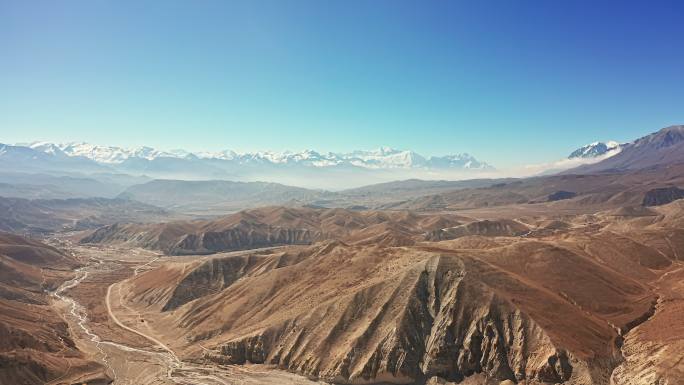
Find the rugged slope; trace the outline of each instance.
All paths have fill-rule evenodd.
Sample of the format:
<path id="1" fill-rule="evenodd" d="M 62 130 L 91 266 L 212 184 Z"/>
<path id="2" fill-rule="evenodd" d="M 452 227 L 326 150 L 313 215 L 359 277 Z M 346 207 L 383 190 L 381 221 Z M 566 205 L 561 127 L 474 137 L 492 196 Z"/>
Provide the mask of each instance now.
<path id="1" fill-rule="evenodd" d="M 524 225 L 534 230 L 525 237 L 462 236 L 455 240 L 418 243 L 401 247 L 329 241 L 277 251 L 211 257 L 203 262 L 180 262 L 142 275 L 126 284 L 127 302 L 153 320 L 160 333 L 173 333 L 176 347 L 192 357 L 227 363 L 267 363 L 296 372 L 341 383 L 418 382 L 434 377 L 456 382 L 477 374 L 491 380 L 536 383 L 609 384 L 613 373 L 629 369 L 630 346 L 652 318 L 674 319 L 655 306 L 661 294 L 653 286 L 674 268 L 684 250 L 677 228 L 682 225 L 682 207 L 672 204 L 653 209 L 609 211 L 589 217 L 566 218 L 567 222 L 536 220 Z M 663 361 L 647 372 L 651 375 L 662 367 L 678 365 L 671 355 L 662 354 Z M 660 348 L 677 352 L 675 337 L 658 340 Z M 647 335 L 641 347 L 656 342 Z"/>
<path id="2" fill-rule="evenodd" d="M 652 134 L 645 136 L 627 144 L 621 146 L 621 152 L 609 158 L 594 164 L 581 166 L 575 169 L 564 172 L 566 173 L 583 174 L 605 172 L 617 172 L 650 168 L 663 167 L 669 165 L 684 163 L 684 126 L 678 125 L 664 128 Z"/>
<path id="3" fill-rule="evenodd" d="M 285 207 L 269 207 L 244 211 L 214 220 L 174 222 L 159 224 L 134 224 L 124 225 L 116 224 L 100 228 L 82 239 L 82 243 L 115 243 L 161 250 L 170 255 L 201 254 L 284 245 L 305 245 L 325 239 L 339 239 L 354 243 L 393 245 L 407 245 L 423 239 L 426 232 L 460 224 L 463 217 L 452 215 L 427 216 L 406 212 L 354 211 L 339 209 L 290 208 Z"/>
<path id="4" fill-rule="evenodd" d="M 67 325 L 50 306 L 50 299 L 45 291 L 55 289 L 60 282 L 69 278 L 73 269 L 78 265 L 77 261 L 55 249 L 44 244 L 17 236 L 0 232 L 0 325 L 0 384 L 44 384 L 61 378 L 67 381 L 79 379 L 102 383 L 106 383 L 108 379 L 99 365 L 85 359 L 72 340 Z"/>
<path id="5" fill-rule="evenodd" d="M 409 382 L 434 375 L 455 381 L 480 371 L 496 379 L 535 378 L 550 381 L 570 379 L 571 369 L 566 352 L 559 352 L 544 332 L 527 315 L 521 314 L 508 302 L 467 276 L 461 260 L 434 256 L 412 266 L 405 271 L 382 283 L 367 287 L 287 321 L 259 335 L 235 340 L 220 345 L 220 354 L 212 358 L 240 364 L 246 361 L 267 362 L 308 374 L 340 382 L 361 382 L 372 381 Z M 548 364 L 548 356 L 559 356 L 558 365 Z M 540 360 L 527 360 L 530 355 L 540 355 Z"/>
<path id="6" fill-rule="evenodd" d="M 133 201 L 117 199 L 94 198 L 54 199 L 46 200 L 40 199 L 32 200 L 17 198 L 6 198 L 0 197 L 0 231 L 30 234 L 44 234 L 64 230 L 79 230 L 90 229 L 117 222 L 137 222 L 156 221 L 168 219 L 172 214 L 157 207 Z"/>

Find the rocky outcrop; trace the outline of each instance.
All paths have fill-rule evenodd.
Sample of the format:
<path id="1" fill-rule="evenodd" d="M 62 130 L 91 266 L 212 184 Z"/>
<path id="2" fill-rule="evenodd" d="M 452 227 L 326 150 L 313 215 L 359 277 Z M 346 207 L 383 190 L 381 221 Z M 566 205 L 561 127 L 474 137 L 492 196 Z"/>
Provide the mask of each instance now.
<path id="1" fill-rule="evenodd" d="M 562 190 L 560 190 L 548 195 L 547 200 L 550 202 L 562 200 L 571 199 L 578 195 L 574 192 Z"/>
<path id="2" fill-rule="evenodd" d="M 674 186 L 669 187 L 652 189 L 646 192 L 643 199 L 642 206 L 658 206 L 667 204 L 672 202 L 676 200 L 684 198 L 684 190 Z"/>
<path id="3" fill-rule="evenodd" d="M 321 238 L 316 232 L 305 229 L 280 228 L 276 227 L 257 230 L 250 228 L 233 228 L 218 232 L 205 232 L 185 235 L 174 245 L 165 252 L 171 255 L 214 253 L 222 251 L 229 251 L 253 249 L 265 247 L 285 245 L 305 245 L 310 244 L 315 240 Z"/>
<path id="4" fill-rule="evenodd" d="M 433 241 L 449 240 L 471 235 L 488 236 L 519 236 L 528 232 L 529 228 L 525 225 L 519 222 L 512 220 L 484 220 L 472 222 L 464 225 L 437 230 L 430 232 L 426 235 L 426 240 Z"/>
<path id="5" fill-rule="evenodd" d="M 307 245 L 324 237 L 320 233 L 309 229 L 274 227 L 260 224 L 254 225 L 239 224 L 221 231 L 205 231 L 188 226 L 171 223 L 148 227 L 139 225 L 128 225 L 116 224 L 102 227 L 85 237 L 81 239 L 81 243 L 113 243 L 146 248 L 156 250 L 160 250 L 169 255 L 207 254 L 228 251 L 244 250 L 275 246 L 290 245 Z"/>
<path id="6" fill-rule="evenodd" d="M 215 258 L 204 262 L 185 277 L 175 288 L 171 296 L 161 310 L 166 311 L 172 310 L 186 303 L 209 294 L 217 292 L 229 286 L 245 274 L 264 258 L 254 255 L 248 255 L 246 256 L 234 256 L 222 258 Z"/>

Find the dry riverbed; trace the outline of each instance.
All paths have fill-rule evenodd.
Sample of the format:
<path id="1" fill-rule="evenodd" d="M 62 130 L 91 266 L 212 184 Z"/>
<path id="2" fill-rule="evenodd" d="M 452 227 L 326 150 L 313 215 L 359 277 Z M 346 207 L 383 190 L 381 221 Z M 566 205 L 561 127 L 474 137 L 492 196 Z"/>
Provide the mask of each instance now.
<path id="1" fill-rule="evenodd" d="M 181 384 L 186 385 L 280 384 L 303 385 L 322 384 L 297 375 L 260 365 L 222 366 L 211 363 L 184 362 L 160 337 L 151 335 L 141 315 L 137 314 L 118 301 L 117 291 L 120 283 L 148 269 L 156 267 L 165 262 L 168 258 L 146 250 L 102 247 L 87 247 L 74 245 L 67 242 L 61 244 L 86 264 L 78 270 L 74 279 L 66 282 L 53 293 L 54 304 L 68 323 L 78 347 L 93 359 L 103 364 L 115 385 Z"/>

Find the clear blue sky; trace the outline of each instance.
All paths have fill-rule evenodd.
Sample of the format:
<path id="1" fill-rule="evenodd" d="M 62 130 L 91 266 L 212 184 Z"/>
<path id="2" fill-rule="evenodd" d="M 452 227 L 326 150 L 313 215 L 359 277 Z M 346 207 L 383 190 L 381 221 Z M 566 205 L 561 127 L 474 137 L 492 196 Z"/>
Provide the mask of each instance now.
<path id="1" fill-rule="evenodd" d="M 0 1 L 0 142 L 84 140 L 100 144 L 149 145 L 164 149 L 181 147 L 192 150 L 315 149 L 328 152 L 384 146 L 412 149 L 427 155 L 468 152 L 499 167 L 555 159 L 580 145 L 595 140 L 628 140 L 670 124 L 684 123 L 684 2 L 510 1 L 241 1 Z"/>

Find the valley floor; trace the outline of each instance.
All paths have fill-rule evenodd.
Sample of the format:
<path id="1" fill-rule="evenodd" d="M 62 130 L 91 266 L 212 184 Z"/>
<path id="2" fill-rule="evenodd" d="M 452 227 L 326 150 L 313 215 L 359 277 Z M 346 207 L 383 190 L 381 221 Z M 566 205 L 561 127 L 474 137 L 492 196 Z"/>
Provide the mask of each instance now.
<path id="1" fill-rule="evenodd" d="M 187 385 L 237 385 L 264 384 L 303 385 L 324 384 L 288 372 L 274 369 L 264 365 L 219 365 L 209 362 L 188 362 L 180 359 L 176 353 L 157 337 L 141 315 L 119 301 L 119 283 L 147 269 L 153 268 L 163 262 L 164 258 L 151 252 L 137 249 L 116 249 L 112 248 L 71 246 L 70 250 L 80 259 L 87 263 L 73 280 L 67 282 L 56 292 L 54 305 L 68 323 L 78 347 L 92 359 L 103 364 L 114 385 L 182 384 Z M 54 385 L 78 382 L 78 375 L 67 373 L 49 383 Z"/>

